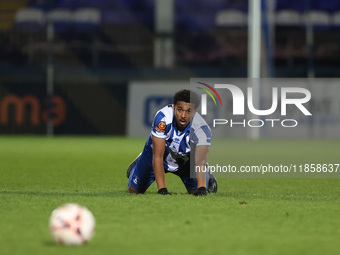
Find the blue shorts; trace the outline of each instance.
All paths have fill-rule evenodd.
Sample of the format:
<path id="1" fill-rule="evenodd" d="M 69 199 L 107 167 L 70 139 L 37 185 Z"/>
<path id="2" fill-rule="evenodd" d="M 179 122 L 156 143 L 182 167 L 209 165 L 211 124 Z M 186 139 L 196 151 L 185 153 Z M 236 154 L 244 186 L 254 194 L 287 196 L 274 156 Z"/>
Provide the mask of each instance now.
<path id="1" fill-rule="evenodd" d="M 155 177 L 152 165 L 152 150 L 146 151 L 144 150 L 138 160 L 136 165 L 132 169 L 128 182 L 128 188 L 131 183 L 132 187 L 142 193 L 144 193 L 148 188 L 155 180 Z M 190 177 L 190 173 L 189 160 L 187 164 L 175 172 L 170 172 L 174 174 L 180 177 L 187 190 L 197 190 L 197 180 Z M 165 173 L 169 172 L 166 169 L 166 164 L 164 164 Z M 207 183 L 206 188 L 208 185 L 208 177 L 209 173 L 207 171 Z"/>

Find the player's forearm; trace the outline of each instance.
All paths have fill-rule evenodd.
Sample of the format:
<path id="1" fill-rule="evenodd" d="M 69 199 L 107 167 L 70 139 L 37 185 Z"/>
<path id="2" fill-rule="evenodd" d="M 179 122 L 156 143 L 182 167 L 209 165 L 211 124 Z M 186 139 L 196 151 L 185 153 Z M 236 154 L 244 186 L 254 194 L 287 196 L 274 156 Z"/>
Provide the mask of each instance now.
<path id="1" fill-rule="evenodd" d="M 156 181 L 158 188 L 158 190 L 166 187 L 165 180 L 165 174 L 163 162 L 163 158 L 161 158 L 155 157 L 153 161 L 153 167 Z"/>
<path id="2" fill-rule="evenodd" d="M 206 182 L 205 163 L 206 165 L 205 161 L 203 162 L 201 162 L 197 164 L 200 167 L 196 167 L 196 172 L 197 186 L 198 188 L 202 187 L 206 187 Z"/>
<path id="3" fill-rule="evenodd" d="M 197 178 L 197 186 L 198 188 L 203 187 L 207 188 L 206 185 L 206 178 Z"/>
<path id="4" fill-rule="evenodd" d="M 202 187 L 206 187 L 206 171 L 209 171 L 206 168 L 207 159 L 210 147 L 211 146 L 198 146 L 196 149 L 195 158 L 196 172 L 196 176 L 198 187 L 198 188 Z"/>

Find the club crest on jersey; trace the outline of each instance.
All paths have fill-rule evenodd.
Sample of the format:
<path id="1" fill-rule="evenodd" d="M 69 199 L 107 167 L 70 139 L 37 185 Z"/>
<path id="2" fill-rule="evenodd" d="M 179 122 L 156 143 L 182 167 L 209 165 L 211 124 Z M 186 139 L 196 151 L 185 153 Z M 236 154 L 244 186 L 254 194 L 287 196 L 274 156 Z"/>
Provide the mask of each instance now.
<path id="1" fill-rule="evenodd" d="M 176 137 L 173 141 L 173 142 L 178 144 L 179 142 L 180 144 L 180 139 Z"/>
<path id="2" fill-rule="evenodd" d="M 165 132 L 166 124 L 166 123 L 162 121 L 158 123 L 158 124 L 155 128 L 156 130 L 161 132 Z"/>

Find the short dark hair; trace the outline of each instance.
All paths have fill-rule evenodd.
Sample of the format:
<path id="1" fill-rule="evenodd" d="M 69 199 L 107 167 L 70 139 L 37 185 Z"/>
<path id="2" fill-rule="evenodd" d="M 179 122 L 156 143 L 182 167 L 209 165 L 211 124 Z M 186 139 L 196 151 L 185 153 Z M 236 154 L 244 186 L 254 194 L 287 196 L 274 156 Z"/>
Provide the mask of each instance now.
<path id="1" fill-rule="evenodd" d="M 199 97 L 196 92 L 189 90 L 183 89 L 185 90 L 183 90 L 176 92 L 173 98 L 173 103 L 175 106 L 178 101 L 182 101 L 187 103 L 191 103 L 195 105 L 195 109 L 197 109 L 199 107 L 200 103 L 200 101 Z"/>

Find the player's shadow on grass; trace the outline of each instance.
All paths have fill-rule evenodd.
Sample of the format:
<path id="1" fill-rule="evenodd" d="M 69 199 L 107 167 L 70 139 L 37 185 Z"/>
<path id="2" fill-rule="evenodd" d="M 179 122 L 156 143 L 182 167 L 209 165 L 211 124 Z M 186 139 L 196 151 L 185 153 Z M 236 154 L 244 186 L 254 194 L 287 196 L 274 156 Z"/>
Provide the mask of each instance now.
<path id="1" fill-rule="evenodd" d="M 42 242 L 43 246 L 50 247 L 54 247 L 58 246 L 55 242 L 51 241 L 48 241 L 46 240 Z"/>
<path id="2" fill-rule="evenodd" d="M 88 191 L 77 191 L 79 190 L 71 191 L 40 191 L 20 190 L 0 190 L 0 194 L 10 194 L 27 195 L 47 197 L 50 196 L 74 196 L 95 197 L 106 197 L 125 196 L 130 194 L 125 190 L 105 191 L 97 191 L 99 192 L 93 191 L 94 192 Z"/>
<path id="3" fill-rule="evenodd" d="M 79 190 L 71 191 L 41 191 L 21 190 L 0 190 L 0 194 L 8 194 L 27 195 L 36 196 L 47 197 L 52 196 L 54 197 L 59 196 L 63 197 L 64 196 L 72 196 L 93 197 L 115 197 L 132 196 L 136 196 L 136 194 L 131 194 L 126 190 L 103 191 L 77 191 Z M 189 193 L 185 192 L 171 192 L 172 196 L 190 195 Z M 160 196 L 155 192 L 150 191 L 143 194 L 138 194 L 138 196 L 144 196 L 155 195 Z"/>

